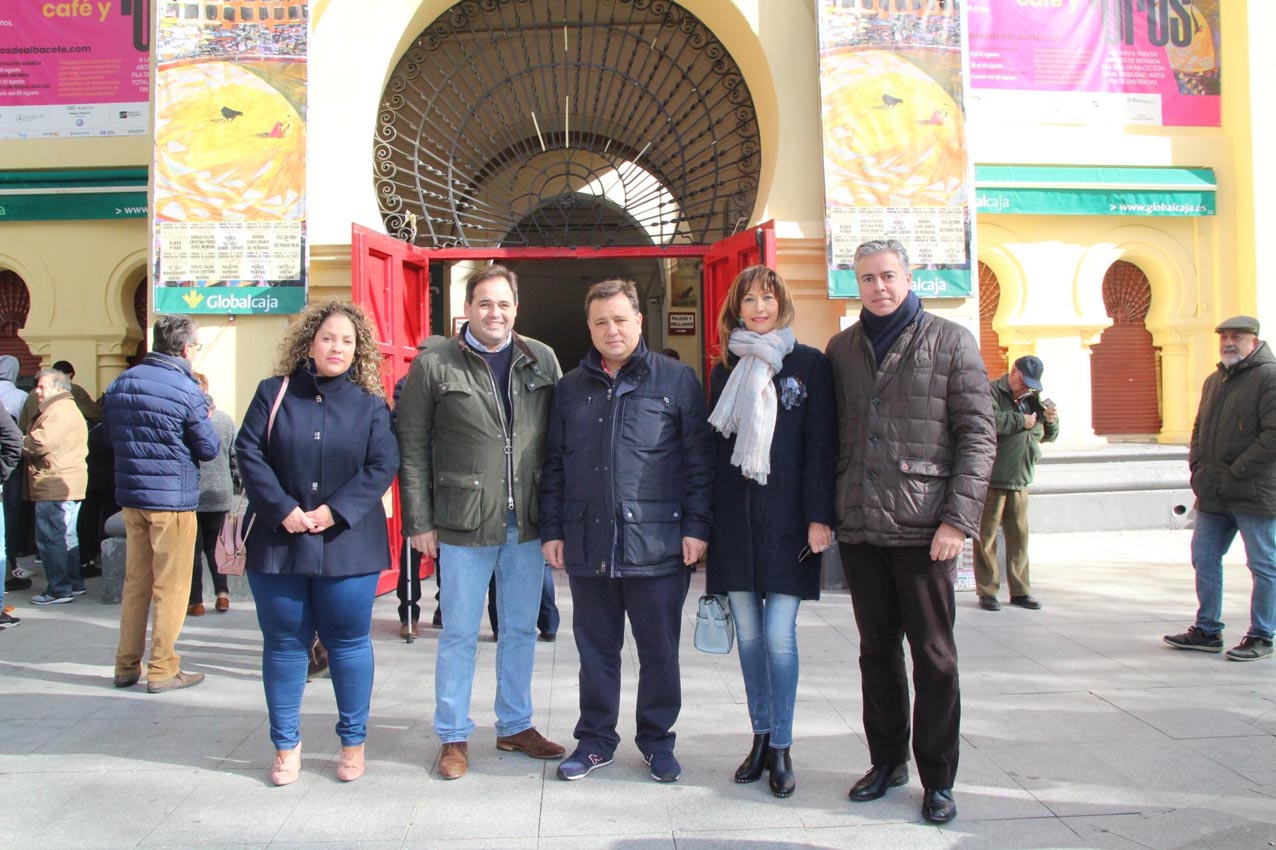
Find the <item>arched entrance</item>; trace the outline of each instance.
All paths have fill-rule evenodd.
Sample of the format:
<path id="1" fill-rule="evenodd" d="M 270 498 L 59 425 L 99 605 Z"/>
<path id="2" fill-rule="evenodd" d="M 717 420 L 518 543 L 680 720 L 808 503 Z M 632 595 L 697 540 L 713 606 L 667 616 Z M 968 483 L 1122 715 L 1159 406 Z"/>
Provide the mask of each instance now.
<path id="1" fill-rule="evenodd" d="M 713 242 L 744 228 L 753 216 L 761 164 L 757 119 L 745 79 L 731 55 L 699 19 L 675 2 L 640 0 L 492 0 L 457 3 L 431 23 L 407 50 L 390 76 L 378 116 L 375 147 L 377 197 L 388 232 L 428 248 L 497 246 L 529 218 L 558 245 L 614 246 L 618 231 L 601 218 L 587 223 L 574 216 L 580 195 L 603 199 L 621 208 L 650 235 L 653 244 Z"/>
<path id="2" fill-rule="evenodd" d="M 40 359 L 32 353 L 25 340 L 19 335 L 19 331 L 24 328 L 30 308 L 30 295 L 25 282 L 19 275 L 11 270 L 3 269 L 0 273 L 0 355 L 8 355 L 16 357 L 19 362 L 19 375 L 30 377 L 40 369 Z"/>
<path id="3" fill-rule="evenodd" d="M 1151 288 L 1146 274 L 1137 266 L 1127 261 L 1117 261 L 1106 271 L 1102 287 L 1104 306 L 1114 323 L 1102 332 L 1099 343 L 1092 347 L 1092 427 L 1097 435 L 1158 435 L 1162 426 L 1160 407 L 1160 374 L 1157 351 L 1145 323 L 1151 304 Z"/>
<path id="4" fill-rule="evenodd" d="M 993 322 L 1000 304 L 1000 284 L 993 270 L 983 262 L 978 262 L 979 278 L 979 336 L 981 356 L 990 379 L 997 379 L 1008 371 L 1007 348 L 1001 346 L 999 337 L 993 326 Z"/>

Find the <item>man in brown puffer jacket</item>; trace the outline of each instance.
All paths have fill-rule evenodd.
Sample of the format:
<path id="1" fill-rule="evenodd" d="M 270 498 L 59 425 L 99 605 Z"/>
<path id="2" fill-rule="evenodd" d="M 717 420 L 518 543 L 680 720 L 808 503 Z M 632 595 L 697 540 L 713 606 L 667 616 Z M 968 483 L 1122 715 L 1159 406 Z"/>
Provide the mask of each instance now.
<path id="1" fill-rule="evenodd" d="M 957 815 L 952 792 L 958 761 L 960 706 L 956 648 L 953 634 L 955 562 L 967 536 L 977 538 L 989 477 L 996 453 L 996 437 L 986 374 L 973 335 L 957 324 L 926 313 L 910 288 L 912 279 L 905 247 L 893 239 L 860 244 L 855 253 L 855 266 L 863 307 L 858 324 L 831 339 L 827 351 L 833 366 L 839 421 L 839 447 L 836 498 L 837 538 L 859 628 L 864 724 L 873 768 L 849 791 L 852 801 L 874 800 L 908 781 L 909 699 L 901 639 L 906 633 L 913 659 L 917 725 L 912 744 L 924 790 L 921 814 L 931 823 L 946 823 Z"/>

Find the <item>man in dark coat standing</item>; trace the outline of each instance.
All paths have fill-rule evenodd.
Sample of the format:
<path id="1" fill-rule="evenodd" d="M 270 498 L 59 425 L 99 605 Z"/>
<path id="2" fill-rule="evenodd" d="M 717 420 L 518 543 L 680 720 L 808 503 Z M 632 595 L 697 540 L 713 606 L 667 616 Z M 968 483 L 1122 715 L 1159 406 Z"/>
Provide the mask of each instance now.
<path id="1" fill-rule="evenodd" d="M 611 762 L 620 740 L 616 728 L 619 711 L 621 656 L 627 614 L 639 657 L 636 742 L 657 782 L 674 782 L 682 772 L 675 755 L 673 726 L 682 707 L 678 647 L 689 570 L 705 552 L 711 525 L 710 505 L 714 457 L 701 384 L 690 367 L 648 350 L 641 336 L 642 320 L 636 288 L 631 281 L 609 280 L 592 286 L 586 297 L 586 313 L 592 345 L 579 367 L 568 373 L 558 385 L 551 410 L 543 475 L 540 520 L 544 558 L 554 568 L 567 569 L 573 602 L 573 630 L 580 658 L 580 716 L 574 732 L 579 746 L 558 768 L 559 779 L 576 780 Z"/>
<path id="2" fill-rule="evenodd" d="M 849 791 L 852 801 L 869 801 L 908 781 L 909 701 L 901 638 L 907 635 L 913 661 L 916 707 L 913 749 L 924 789 L 922 815 L 931 823 L 945 823 L 957 816 L 952 791 L 958 763 L 960 707 L 955 639 L 955 564 L 967 536 L 977 537 L 996 441 L 986 375 L 974 337 L 960 325 L 927 313 L 913 291 L 906 249 L 896 239 L 861 243 L 853 257 L 863 305 L 859 323 L 832 338 L 826 351 L 832 363 L 839 422 L 839 470 L 836 495 L 837 538 L 859 628 L 864 724 L 873 768 Z"/>
<path id="3" fill-rule="evenodd" d="M 1222 558 L 1240 532 L 1253 582 L 1249 629 L 1238 645 L 1226 652 L 1230 661 L 1255 661 L 1273 655 L 1273 632 L 1276 627 L 1276 358 L 1259 335 L 1259 321 L 1251 316 L 1231 317 L 1216 327 L 1220 344 L 1220 364 L 1205 382 L 1191 437 L 1189 460 L 1192 488 L 1196 496 L 1196 518 L 1191 547 L 1198 604 L 1197 620 L 1185 633 L 1164 636 L 1164 641 L 1177 649 L 1222 652 Z"/>
<path id="4" fill-rule="evenodd" d="M 197 521 L 199 462 L 216 458 L 221 442 L 211 423 L 206 399 L 194 379 L 190 361 L 199 349 L 196 324 L 188 316 L 169 315 L 155 321 L 152 349 L 140 364 L 124 372 L 108 387 L 104 407 L 104 435 L 115 452 L 116 502 L 121 506 L 126 527 L 126 571 L 121 606 L 120 638 L 113 685 L 123 689 L 139 682 L 151 603 L 155 609 L 148 669 L 148 692 L 157 693 L 194 686 L 204 680 L 204 674 L 181 672 L 175 645 L 185 620 L 190 589 Z"/>

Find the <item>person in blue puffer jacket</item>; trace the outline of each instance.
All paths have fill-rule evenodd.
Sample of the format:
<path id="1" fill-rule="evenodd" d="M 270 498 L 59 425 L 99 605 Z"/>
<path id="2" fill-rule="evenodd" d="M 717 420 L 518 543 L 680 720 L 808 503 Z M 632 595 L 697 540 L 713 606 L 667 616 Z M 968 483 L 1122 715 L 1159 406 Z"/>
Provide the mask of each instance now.
<path id="1" fill-rule="evenodd" d="M 104 404 L 103 435 L 114 451 L 116 503 L 123 509 L 126 532 L 126 575 L 122 594 L 120 637 L 115 666 L 114 686 L 127 688 L 139 682 L 151 601 L 155 609 L 148 674 L 148 692 L 156 693 L 198 685 L 204 674 L 181 672 L 174 646 L 185 620 L 196 531 L 195 511 L 198 504 L 199 462 L 216 458 L 221 442 L 210 422 L 206 400 L 193 378 L 191 360 L 200 349 L 195 322 L 187 316 L 172 315 L 158 318 L 153 331 L 153 349 L 142 363 L 124 372 L 108 387 Z"/>

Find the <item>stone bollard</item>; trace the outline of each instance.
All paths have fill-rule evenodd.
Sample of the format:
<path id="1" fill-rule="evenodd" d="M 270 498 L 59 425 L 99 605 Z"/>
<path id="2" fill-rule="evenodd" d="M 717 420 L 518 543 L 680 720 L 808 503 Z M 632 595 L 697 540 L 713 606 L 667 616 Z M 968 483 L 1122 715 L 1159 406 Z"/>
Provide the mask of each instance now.
<path id="1" fill-rule="evenodd" d="M 126 531 L 122 513 L 116 513 L 107 520 L 105 527 L 106 538 L 101 543 L 102 594 L 101 601 L 105 604 L 117 604 L 121 602 L 125 575 L 126 553 Z M 251 589 L 245 576 L 228 576 L 228 588 L 232 601 L 246 601 L 252 599 Z M 203 576 L 204 600 L 210 609 L 215 599 L 211 575 L 206 571 Z M 201 567 L 206 570 L 205 561 L 201 554 L 200 559 Z"/>
<path id="2" fill-rule="evenodd" d="M 100 564 L 102 572 L 102 584 L 101 601 L 105 604 L 119 604 L 121 600 L 125 573 L 125 526 L 121 512 L 117 512 L 105 522 L 105 538 L 101 542 Z"/>

